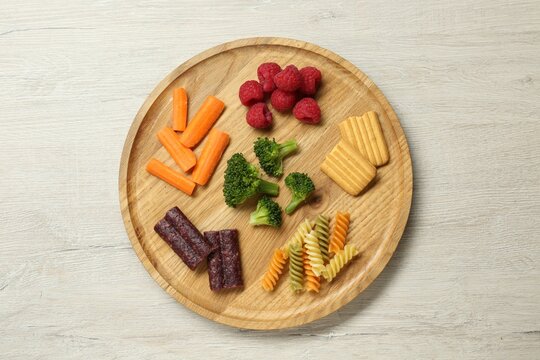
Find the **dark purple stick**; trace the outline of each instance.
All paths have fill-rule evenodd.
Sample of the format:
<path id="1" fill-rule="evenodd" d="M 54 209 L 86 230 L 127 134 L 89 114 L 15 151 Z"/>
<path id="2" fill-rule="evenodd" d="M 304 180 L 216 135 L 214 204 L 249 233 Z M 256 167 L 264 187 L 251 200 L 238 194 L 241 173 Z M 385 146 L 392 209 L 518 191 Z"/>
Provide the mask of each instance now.
<path id="1" fill-rule="evenodd" d="M 171 224 L 164 219 L 161 219 L 154 227 L 154 229 L 158 234 L 173 250 L 192 271 L 197 267 L 197 265 L 205 258 L 193 250 L 189 243 L 185 241 L 185 240 Z"/>
<path id="2" fill-rule="evenodd" d="M 214 250 L 216 246 L 209 243 L 202 235 L 199 231 L 183 213 L 178 207 L 174 207 L 166 213 L 165 218 L 191 246 L 196 252 L 204 258 L 206 258 L 210 252 Z"/>
<path id="3" fill-rule="evenodd" d="M 209 284 L 212 291 L 218 291 L 223 289 L 223 281 L 222 260 L 221 253 L 219 247 L 220 240 L 220 235 L 218 231 L 209 231 L 204 233 L 205 238 L 212 244 L 218 248 L 213 251 L 208 255 L 208 259 L 207 264 L 208 266 Z"/>
<path id="4" fill-rule="evenodd" d="M 229 229 L 218 231 L 209 231 L 204 233 L 205 237 L 210 243 L 218 245 L 218 248 L 208 256 L 208 270 L 210 287 L 212 291 L 218 291 L 224 289 L 229 289 L 243 287 L 243 281 L 239 247 L 238 238 L 238 231 L 234 229 Z"/>
<path id="5" fill-rule="evenodd" d="M 235 229 L 220 230 L 220 249 L 222 261 L 223 277 L 223 288 L 234 288 L 243 287 L 242 268 L 240 258 L 240 252 L 238 240 L 238 231 Z"/>

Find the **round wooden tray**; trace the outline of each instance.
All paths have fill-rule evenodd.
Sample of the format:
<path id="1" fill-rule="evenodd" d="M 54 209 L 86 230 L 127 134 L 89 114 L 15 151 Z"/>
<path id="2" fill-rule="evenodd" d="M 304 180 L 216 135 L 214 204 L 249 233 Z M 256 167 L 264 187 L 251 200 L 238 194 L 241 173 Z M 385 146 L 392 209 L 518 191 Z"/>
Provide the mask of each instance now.
<path id="1" fill-rule="evenodd" d="M 214 321 L 242 328 L 273 329 L 297 326 L 325 316 L 338 309 L 362 292 L 381 272 L 391 257 L 403 233 L 410 209 L 412 193 L 412 170 L 408 145 L 396 114 L 382 93 L 367 76 L 346 60 L 329 51 L 305 42 L 280 38 L 251 38 L 226 43 L 205 51 L 182 64 L 157 85 L 136 115 L 127 137 L 120 164 L 119 186 L 121 209 L 128 235 L 137 255 L 153 278 L 174 298 L 194 311 Z M 254 203 L 245 204 L 235 209 L 229 208 L 224 204 L 222 193 L 223 175 L 227 159 L 236 152 L 243 152 L 249 160 L 256 163 L 252 148 L 253 141 L 262 134 L 275 137 L 278 142 L 291 138 L 297 138 L 301 151 L 285 161 L 286 172 L 299 171 L 308 173 L 315 182 L 317 190 L 310 203 L 302 207 L 292 216 L 284 216 L 284 225 L 279 229 L 249 226 L 248 219 Z M 177 168 L 155 137 L 158 130 L 170 124 L 172 91 L 175 87 L 185 87 L 189 95 L 189 113 L 191 117 L 207 95 L 215 95 L 226 103 L 226 109 L 215 126 L 231 134 L 231 142 L 207 187 L 198 187 L 191 198 L 147 173 L 144 167 L 151 157 L 156 157 L 172 167 Z M 352 220 L 348 240 L 360 249 L 361 253 L 332 283 L 323 283 L 319 294 L 290 292 L 286 272 L 273 293 L 264 292 L 259 283 L 274 248 L 281 246 L 304 218 L 323 212 L 333 218 L 337 210 L 350 211 Z M 300 68 L 312 64 L 323 71 L 323 84 L 316 97 L 322 110 L 322 123 L 317 126 L 303 125 L 291 115 L 274 112 L 275 125 L 271 132 L 257 132 L 245 123 L 246 108 L 239 103 L 238 88 L 247 79 L 255 79 L 259 63 L 273 61 L 281 65 L 294 64 Z M 173 206 L 178 206 L 201 231 L 234 228 L 239 230 L 245 290 L 215 293 L 210 291 L 205 267 L 191 272 L 153 229 L 154 224 Z M 374 184 L 357 198 L 348 195 L 319 170 L 320 162 L 339 140 L 338 123 L 349 116 L 360 115 L 369 110 L 378 112 L 390 153 L 390 163 L 379 169 Z M 276 199 L 283 207 L 291 196 L 280 179 L 281 195 Z"/>

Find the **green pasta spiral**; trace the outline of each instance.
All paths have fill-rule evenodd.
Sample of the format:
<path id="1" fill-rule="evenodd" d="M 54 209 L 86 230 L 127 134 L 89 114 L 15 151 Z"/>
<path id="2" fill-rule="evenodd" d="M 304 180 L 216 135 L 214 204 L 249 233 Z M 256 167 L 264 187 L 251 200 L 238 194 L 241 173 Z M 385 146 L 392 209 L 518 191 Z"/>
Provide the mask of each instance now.
<path id="1" fill-rule="evenodd" d="M 303 291 L 303 280 L 304 272 L 302 255 L 303 251 L 302 243 L 299 241 L 294 241 L 289 246 L 289 277 L 291 289 L 296 292 Z"/>
<path id="2" fill-rule="evenodd" d="M 328 255 L 329 237 L 330 233 L 329 224 L 329 217 L 320 213 L 315 221 L 315 234 L 319 241 L 319 245 L 321 252 L 322 257 L 325 264 L 329 259 Z"/>
<path id="3" fill-rule="evenodd" d="M 322 274 L 328 282 L 332 281 L 336 276 L 343 268 L 347 264 L 351 261 L 351 259 L 359 253 L 358 249 L 352 245 L 348 244 L 341 250 L 339 250 L 326 266 Z"/>

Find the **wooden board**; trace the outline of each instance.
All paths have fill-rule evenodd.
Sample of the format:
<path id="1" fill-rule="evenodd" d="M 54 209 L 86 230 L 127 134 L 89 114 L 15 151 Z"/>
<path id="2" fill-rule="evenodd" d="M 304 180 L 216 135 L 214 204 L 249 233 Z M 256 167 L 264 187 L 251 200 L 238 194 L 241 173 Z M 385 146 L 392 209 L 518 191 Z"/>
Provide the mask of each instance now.
<path id="1" fill-rule="evenodd" d="M 253 38 L 230 42 L 205 51 L 182 64 L 157 85 L 139 111 L 128 134 L 121 159 L 119 185 L 121 208 L 128 235 L 138 256 L 150 274 L 169 294 L 192 310 L 214 321 L 242 328 L 275 329 L 300 325 L 322 317 L 338 309 L 362 292 L 384 268 L 398 244 L 408 218 L 412 193 L 412 167 L 407 142 L 397 117 L 387 100 L 371 80 L 353 65 L 332 52 L 301 41 L 278 38 Z M 252 146 L 253 141 L 264 133 L 281 141 L 296 137 L 302 151 L 287 159 L 285 165 L 286 172 L 297 171 L 310 173 L 318 189 L 311 202 L 291 216 L 285 216 L 283 226 L 279 229 L 252 227 L 247 223 L 254 204 L 249 203 L 232 210 L 224 204 L 222 193 L 223 174 L 227 159 L 236 152 L 243 152 L 249 160 L 255 162 Z M 172 90 L 177 87 L 185 87 L 189 95 L 189 115 L 193 115 L 206 96 L 215 95 L 226 103 L 226 109 L 215 126 L 231 134 L 231 142 L 214 176 L 206 187 L 198 187 L 192 198 L 148 174 L 143 168 L 151 157 L 156 157 L 172 167 L 176 167 L 156 138 L 157 131 L 171 122 Z M 319 294 L 293 294 L 289 289 L 287 276 L 281 279 L 276 291 L 269 293 L 262 290 L 259 281 L 266 268 L 273 249 L 283 244 L 302 220 L 322 212 L 333 217 L 337 210 L 349 210 L 352 220 L 348 240 L 359 248 L 362 253 L 331 284 L 323 283 Z M 314 65 L 323 71 L 323 84 L 316 97 L 322 109 L 322 123 L 316 127 L 300 123 L 290 114 L 283 114 L 273 111 L 275 124 L 271 132 L 256 131 L 245 124 L 246 108 L 238 101 L 238 88 L 247 79 L 256 79 L 256 66 L 265 61 L 274 61 L 283 66 L 290 63 L 300 67 Z M 211 293 L 205 267 L 192 272 L 152 229 L 154 225 L 172 206 L 179 206 L 201 231 L 228 228 L 239 228 L 245 287 L 243 291 Z M 358 197 L 348 195 L 319 170 L 319 166 L 324 157 L 339 140 L 338 122 L 349 116 L 360 115 L 369 110 L 378 111 L 390 153 L 390 163 L 378 169 L 376 180 L 370 188 Z M 283 207 L 289 200 L 289 193 L 280 179 L 282 193 L 277 200 Z"/>

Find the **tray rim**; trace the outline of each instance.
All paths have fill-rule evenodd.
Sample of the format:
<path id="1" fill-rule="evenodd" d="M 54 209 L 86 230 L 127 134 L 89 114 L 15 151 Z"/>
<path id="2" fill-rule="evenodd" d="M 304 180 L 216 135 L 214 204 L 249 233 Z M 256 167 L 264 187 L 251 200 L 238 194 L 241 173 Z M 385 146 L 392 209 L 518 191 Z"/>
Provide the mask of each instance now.
<path id="1" fill-rule="evenodd" d="M 309 42 L 283 37 L 252 37 L 234 40 L 214 46 L 192 57 L 174 69 L 159 82 L 147 97 L 137 113 L 127 133 L 120 160 L 118 184 L 121 214 L 128 237 L 137 256 L 151 277 L 174 299 L 196 313 L 212 321 L 238 328 L 258 330 L 275 330 L 300 326 L 322 318 L 338 310 L 351 301 L 372 284 L 386 266 L 393 255 L 403 235 L 409 216 L 412 203 L 414 175 L 409 146 L 399 119 L 387 99 L 377 86 L 362 71 L 349 61 L 331 51 Z M 183 296 L 166 281 L 153 265 L 143 249 L 131 220 L 127 192 L 127 179 L 129 164 L 129 159 L 137 132 L 148 111 L 159 95 L 179 76 L 188 69 L 205 60 L 226 51 L 238 48 L 257 45 L 270 45 L 287 46 L 304 49 L 325 57 L 339 64 L 359 78 L 374 95 L 385 110 L 392 123 L 397 136 L 406 139 L 399 147 L 404 157 L 408 159 L 408 166 L 404 166 L 404 173 L 410 173 L 410 181 L 404 183 L 404 201 L 400 215 L 392 232 L 391 248 L 383 254 L 377 266 L 373 266 L 362 286 L 357 288 L 325 307 L 319 312 L 312 312 L 311 315 L 293 317 L 286 320 L 266 321 L 243 319 L 225 316 L 211 311 Z"/>

